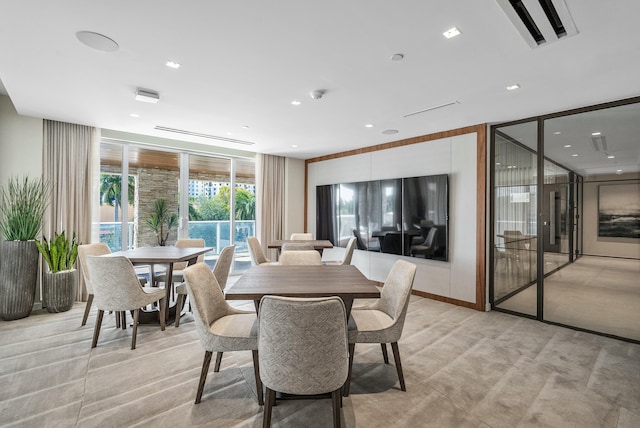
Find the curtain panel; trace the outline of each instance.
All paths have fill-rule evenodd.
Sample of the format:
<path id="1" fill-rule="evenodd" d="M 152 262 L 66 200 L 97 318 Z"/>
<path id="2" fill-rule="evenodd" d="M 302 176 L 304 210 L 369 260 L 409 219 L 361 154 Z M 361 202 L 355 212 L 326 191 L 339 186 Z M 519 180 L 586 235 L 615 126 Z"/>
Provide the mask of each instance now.
<path id="1" fill-rule="evenodd" d="M 284 191 L 285 169 L 285 158 L 280 156 L 261 154 L 257 155 L 256 172 L 256 182 L 258 198 L 256 217 L 257 229 L 256 234 L 259 239 L 267 257 L 273 260 L 277 259 L 277 251 L 273 250 L 267 250 L 267 246 L 270 241 L 283 239 L 284 219 Z"/>
<path id="2" fill-rule="evenodd" d="M 96 132 L 95 128 L 80 125 L 44 120 L 43 139 L 44 143 L 43 152 L 43 175 L 50 185 L 51 191 L 51 197 L 43 223 L 43 235 L 50 239 L 54 234 L 64 232 L 70 239 L 75 231 L 79 243 L 91 243 L 92 183 L 92 161 Z M 78 273 L 78 288 L 76 300 L 85 301 L 87 296 L 82 275 Z"/>

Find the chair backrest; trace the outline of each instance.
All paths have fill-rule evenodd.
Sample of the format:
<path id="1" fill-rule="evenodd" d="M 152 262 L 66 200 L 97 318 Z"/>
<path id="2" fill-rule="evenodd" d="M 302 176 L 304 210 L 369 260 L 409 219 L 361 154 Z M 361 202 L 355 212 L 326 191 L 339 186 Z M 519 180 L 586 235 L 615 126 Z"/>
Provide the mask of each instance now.
<path id="1" fill-rule="evenodd" d="M 356 238 L 356 243 L 357 249 L 362 250 L 367 250 L 367 247 L 364 242 L 359 231 L 356 229 L 352 229 L 353 236 Z"/>
<path id="2" fill-rule="evenodd" d="M 342 263 L 344 265 L 350 265 L 352 260 L 353 253 L 356 246 L 357 237 L 353 236 L 349 240 L 346 246 L 345 253 Z"/>
<path id="3" fill-rule="evenodd" d="M 178 239 L 174 247 L 183 248 L 192 248 L 190 247 L 204 248 L 205 244 L 205 240 L 201 238 L 186 238 L 182 239 Z M 187 262 L 177 262 L 173 264 L 173 270 L 183 270 L 187 266 Z M 200 263 L 204 261 L 204 254 L 200 254 L 197 259 L 197 263 Z"/>
<path id="4" fill-rule="evenodd" d="M 302 250 L 298 251 L 288 251 L 282 252 L 280 256 L 279 261 L 281 265 L 322 265 L 321 258 L 319 251 L 314 250 Z"/>
<path id="5" fill-rule="evenodd" d="M 261 299 L 258 321 L 258 357 L 262 382 L 271 389 L 285 393 L 304 395 L 317 394 L 334 391 L 341 387 L 346 380 L 348 372 L 348 350 L 345 307 L 341 299 L 337 297 L 303 299 L 271 296 L 266 296 Z"/>
<path id="6" fill-rule="evenodd" d="M 427 234 L 425 241 L 423 245 L 427 247 L 432 248 L 435 246 L 435 237 L 436 239 L 438 229 L 436 227 L 432 227 Z"/>
<path id="7" fill-rule="evenodd" d="M 84 278 L 87 291 L 88 294 L 93 294 L 93 288 L 91 284 L 91 278 L 87 268 L 86 263 L 87 256 L 98 256 L 112 253 L 109 248 L 106 244 L 102 243 L 94 243 L 92 244 L 83 244 L 78 246 L 78 258 L 80 266 L 80 269 Z"/>
<path id="8" fill-rule="evenodd" d="M 205 343 L 212 337 L 208 327 L 218 319 L 231 313 L 229 305 L 225 300 L 224 296 L 215 276 L 205 263 L 197 263 L 184 269 L 183 274 L 190 300 L 192 304 L 197 330 L 202 341 Z"/>
<path id="9" fill-rule="evenodd" d="M 255 237 L 248 237 L 247 241 L 250 257 L 253 265 L 259 265 L 263 263 L 267 263 L 272 260 L 267 259 L 265 255 L 258 239 L 254 236 Z"/>
<path id="10" fill-rule="evenodd" d="M 226 286 L 231 265 L 233 261 L 234 253 L 235 249 L 235 245 L 224 247 L 218 258 L 213 270 L 213 273 L 219 285 L 222 291 Z"/>
<path id="11" fill-rule="evenodd" d="M 391 339 L 387 343 L 396 342 L 400 338 L 402 331 L 417 267 L 416 265 L 402 260 L 397 260 L 394 264 L 382 288 L 381 297 L 374 303 L 373 307 L 384 312 L 394 320 L 394 325 L 389 334 Z"/>
<path id="12" fill-rule="evenodd" d="M 313 236 L 312 233 L 292 233 L 290 237 L 290 240 L 313 240 Z"/>
<path id="13" fill-rule="evenodd" d="M 130 260 L 123 256 L 86 256 L 86 265 L 90 276 L 93 289 L 94 301 L 97 307 L 102 310 L 123 311 L 142 307 L 146 305 L 148 299 L 140 284 L 133 265 Z"/>
<path id="14" fill-rule="evenodd" d="M 281 252 L 288 251 L 295 251 L 310 250 L 314 250 L 314 245 L 311 243 L 284 243 L 281 248 Z"/>

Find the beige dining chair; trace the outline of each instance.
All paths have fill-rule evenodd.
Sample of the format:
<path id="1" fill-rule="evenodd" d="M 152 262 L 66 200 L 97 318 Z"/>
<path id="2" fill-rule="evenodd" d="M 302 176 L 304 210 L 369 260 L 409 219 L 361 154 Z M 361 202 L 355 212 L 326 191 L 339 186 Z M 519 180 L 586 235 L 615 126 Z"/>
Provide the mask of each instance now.
<path id="1" fill-rule="evenodd" d="M 314 243 L 303 243 L 298 242 L 294 243 L 283 243 L 281 247 L 281 252 L 288 251 L 314 250 L 315 248 L 313 244 Z"/>
<path id="2" fill-rule="evenodd" d="M 257 333 L 257 317 L 255 312 L 242 311 L 231 307 L 226 301 L 214 274 L 205 264 L 200 263 L 187 267 L 183 272 L 190 300 L 192 304 L 197 331 L 205 354 L 195 400 L 195 404 L 200 404 L 213 352 L 217 352 L 214 371 L 218 373 L 223 352 L 232 351 L 252 351 L 258 404 L 263 405 L 263 394 L 259 371 Z"/>
<path id="3" fill-rule="evenodd" d="M 301 250 L 299 251 L 283 251 L 281 254 L 279 259 L 280 265 L 321 265 L 321 257 L 319 252 L 315 250 Z"/>
<path id="4" fill-rule="evenodd" d="M 385 364 L 388 364 L 388 358 L 386 344 L 391 344 L 400 385 L 402 391 L 406 391 L 398 345 L 402 332 L 416 271 L 416 265 L 399 259 L 393 266 L 382 288 L 381 297 L 373 304 L 363 307 L 353 307 L 349 323 L 349 376 L 344 388 L 344 395 L 349 396 L 350 384 L 355 347 L 355 343 L 380 343 Z"/>
<path id="5" fill-rule="evenodd" d="M 353 235 L 349 240 L 346 246 L 343 258 L 340 260 L 330 260 L 321 262 L 326 265 L 350 265 L 352 260 L 354 250 L 355 250 L 357 238 Z"/>
<path id="6" fill-rule="evenodd" d="M 135 349 L 139 315 L 139 309 L 157 302 L 160 312 L 159 317 L 161 330 L 165 330 L 165 313 L 166 299 L 165 290 L 154 287 L 142 287 L 139 281 L 132 263 L 125 256 L 114 256 L 110 257 L 100 256 L 87 256 L 86 264 L 93 288 L 95 303 L 98 309 L 98 313 L 91 348 L 96 347 L 100 331 L 104 310 L 121 311 L 133 311 L 133 328 L 131 349 Z"/>
<path id="7" fill-rule="evenodd" d="M 267 258 L 265 255 L 258 239 L 254 236 L 255 237 L 248 237 L 246 241 L 247 243 L 252 265 L 256 266 L 260 265 L 279 264 L 278 262 L 274 262 Z"/>
<path id="8" fill-rule="evenodd" d="M 78 246 L 78 259 L 81 273 L 82 273 L 87 291 L 87 300 L 83 317 L 81 322 L 81 326 L 86 325 L 94 297 L 94 294 L 90 276 L 86 267 L 86 260 L 87 256 L 98 256 L 112 253 L 105 243 L 94 243 L 92 244 L 82 244 Z M 126 329 L 126 320 L 125 313 L 116 313 L 116 327 L 120 327 L 122 319 L 122 327 Z M 146 278 L 138 277 L 138 279 L 141 285 L 145 285 L 147 282 Z"/>
<path id="9" fill-rule="evenodd" d="M 292 233 L 290 237 L 290 240 L 313 240 L 313 236 L 312 233 Z"/>
<path id="10" fill-rule="evenodd" d="M 261 299 L 259 316 L 258 347 L 261 380 L 266 388 L 266 395 L 263 420 L 263 427 L 271 426 L 272 408 L 275 401 L 275 391 L 302 396 L 332 393 L 333 421 L 334 427 L 341 427 L 341 389 L 344 385 L 348 374 L 348 346 L 346 328 L 346 314 L 344 303 L 337 297 L 300 299 L 274 296 L 266 296 Z M 287 419 L 287 425 L 302 426 L 309 421 L 296 422 Z"/>
<path id="11" fill-rule="evenodd" d="M 219 255 L 212 271 L 222 291 L 223 291 L 226 286 L 231 266 L 234 257 L 235 245 L 224 247 Z M 176 308 L 175 327 L 179 327 L 180 320 L 180 316 L 183 306 L 185 297 L 188 293 L 184 282 L 176 287 L 176 293 L 177 297 Z"/>

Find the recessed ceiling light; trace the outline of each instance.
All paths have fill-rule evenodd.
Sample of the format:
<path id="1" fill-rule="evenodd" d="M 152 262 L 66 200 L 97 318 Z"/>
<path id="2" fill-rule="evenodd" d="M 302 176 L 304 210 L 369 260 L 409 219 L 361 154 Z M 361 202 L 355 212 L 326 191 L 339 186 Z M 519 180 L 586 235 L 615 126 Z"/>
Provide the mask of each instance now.
<path id="1" fill-rule="evenodd" d="M 373 126 L 373 124 L 365 124 L 364 126 L 367 128 L 372 128 Z"/>
<path id="2" fill-rule="evenodd" d="M 249 126 L 247 125 L 242 126 L 243 129 L 249 129 Z"/>
<path id="3" fill-rule="evenodd" d="M 399 131 L 395 129 L 388 129 L 383 131 L 382 130 L 382 134 L 389 135 L 397 134 Z"/>
<path id="4" fill-rule="evenodd" d="M 295 106 L 298 106 L 302 103 L 299 101 L 295 100 L 290 103 Z"/>
<path id="5" fill-rule="evenodd" d="M 607 158 L 610 159 L 614 159 L 615 157 L 615 155 L 607 155 Z"/>
<path id="6" fill-rule="evenodd" d="M 129 116 L 134 118 L 138 118 L 140 117 L 139 114 L 133 113 L 132 112 Z"/>
<path id="7" fill-rule="evenodd" d="M 165 65 L 168 67 L 175 69 L 178 69 L 181 65 L 181 64 L 170 60 L 168 61 L 167 61 Z"/>
<path id="8" fill-rule="evenodd" d="M 448 39 L 452 38 L 462 33 L 461 32 L 457 27 L 453 27 L 448 30 L 442 33 Z"/>
<path id="9" fill-rule="evenodd" d="M 514 85 L 510 85 L 505 88 L 510 91 L 515 90 L 520 88 L 520 85 L 518 84 L 512 84 Z"/>
<path id="10" fill-rule="evenodd" d="M 76 34 L 76 38 L 82 43 L 94 49 L 106 52 L 112 52 L 118 50 L 119 46 L 116 42 L 108 37 L 98 33 L 87 31 L 77 31 Z"/>
<path id="11" fill-rule="evenodd" d="M 572 157 L 577 157 L 580 155 L 576 154 L 572 154 Z"/>
<path id="12" fill-rule="evenodd" d="M 231 132 L 227 132 L 226 134 L 231 136 L 232 135 L 234 134 Z"/>
<path id="13" fill-rule="evenodd" d="M 590 135 L 595 136 L 600 136 L 601 134 L 601 132 L 594 132 Z"/>
<path id="14" fill-rule="evenodd" d="M 571 145 L 571 144 L 567 144 L 562 147 L 567 148 L 573 147 Z"/>
<path id="15" fill-rule="evenodd" d="M 562 133 L 559 131 L 557 131 L 552 133 L 555 135 L 559 135 Z"/>
<path id="16" fill-rule="evenodd" d="M 498 166 L 502 164 L 500 162 L 496 162 L 496 166 L 497 164 Z"/>
<path id="17" fill-rule="evenodd" d="M 623 171 L 621 169 L 617 169 L 619 170 L 616 170 L 616 174 L 620 175 L 620 173 L 621 175 Z"/>
<path id="18" fill-rule="evenodd" d="M 296 148 L 299 146 L 296 144 L 291 145 L 292 148 Z"/>
<path id="19" fill-rule="evenodd" d="M 393 61 L 401 61 L 404 57 L 404 55 L 400 53 L 395 53 L 397 54 L 394 54 L 389 58 Z"/>

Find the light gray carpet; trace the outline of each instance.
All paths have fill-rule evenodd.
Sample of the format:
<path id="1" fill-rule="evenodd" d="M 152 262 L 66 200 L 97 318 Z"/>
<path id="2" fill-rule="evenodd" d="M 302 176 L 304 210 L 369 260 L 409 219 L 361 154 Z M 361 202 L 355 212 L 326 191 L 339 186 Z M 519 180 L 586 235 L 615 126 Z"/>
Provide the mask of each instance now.
<path id="1" fill-rule="evenodd" d="M 343 426 L 350 427 L 640 427 L 640 346 L 496 312 L 485 313 L 413 296 L 400 346 L 408 392 L 400 392 L 394 365 L 383 365 L 379 345 L 357 345 L 350 397 L 343 400 Z M 261 427 L 263 410 L 256 402 L 250 352 L 226 353 L 219 374 L 210 370 L 201 404 L 193 405 L 203 355 L 190 314 L 184 317 L 179 329 L 169 325 L 164 333 L 156 326 L 140 326 L 137 350 L 130 350 L 130 327 L 125 331 L 114 329 L 113 316 L 106 316 L 97 349 L 90 350 L 95 310 L 86 327 L 79 327 L 84 304 L 77 304 L 71 311 L 59 314 L 36 312 L 26 319 L 0 323 L 0 425 L 26 427 L 194 427 Z M 274 409 L 273 426 L 290 427 L 331 426 L 331 400 L 299 400 L 280 402 Z"/>

